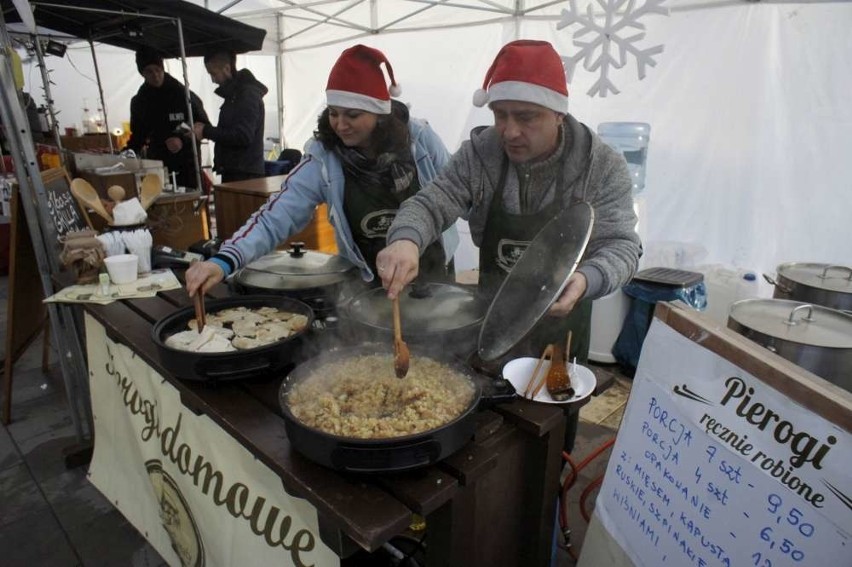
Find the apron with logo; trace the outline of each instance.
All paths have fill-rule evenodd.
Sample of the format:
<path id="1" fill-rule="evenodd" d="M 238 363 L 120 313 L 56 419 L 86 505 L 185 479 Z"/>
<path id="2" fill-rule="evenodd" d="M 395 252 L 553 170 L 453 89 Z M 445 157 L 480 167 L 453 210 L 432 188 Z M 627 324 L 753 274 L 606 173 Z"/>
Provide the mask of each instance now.
<path id="1" fill-rule="evenodd" d="M 387 188 L 363 182 L 352 176 L 346 174 L 344 193 L 344 211 L 352 231 L 354 240 L 373 273 L 378 274 L 376 263 L 377 254 L 386 246 L 387 232 L 394 220 L 400 205 L 404 200 L 414 195 L 419 188 L 419 180 L 415 177 L 407 189 L 398 193 L 391 193 Z M 420 279 L 428 281 L 444 281 L 448 278 L 443 247 L 440 240 L 427 247 L 420 259 Z M 377 277 L 374 283 L 381 284 Z"/>
<path id="2" fill-rule="evenodd" d="M 506 212 L 503 206 L 503 195 L 509 164 L 505 159 L 498 184 L 490 205 L 480 249 L 479 274 L 479 292 L 490 304 L 506 276 L 536 235 L 562 208 L 561 190 L 557 190 L 553 202 L 540 211 L 532 214 L 514 214 Z M 555 317 L 546 315 L 537 323 L 526 337 L 495 363 L 501 368 L 504 363 L 514 358 L 526 356 L 540 357 L 545 347 L 551 343 L 567 341 L 568 330 L 572 332 L 571 351 L 569 355 L 569 361 L 576 357 L 578 364 L 586 364 L 590 340 L 591 300 L 581 300 L 567 317 Z M 565 449 L 571 451 L 576 433 L 578 411 L 571 411 L 572 403 L 569 407 L 565 443 Z M 557 184 L 564 178 L 559 175 Z"/>

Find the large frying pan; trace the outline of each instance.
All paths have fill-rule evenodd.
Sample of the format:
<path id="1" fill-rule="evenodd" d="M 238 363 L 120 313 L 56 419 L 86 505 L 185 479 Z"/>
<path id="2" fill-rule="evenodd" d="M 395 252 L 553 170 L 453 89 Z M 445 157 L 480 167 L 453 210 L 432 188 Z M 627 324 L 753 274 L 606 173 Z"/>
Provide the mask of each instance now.
<path id="1" fill-rule="evenodd" d="M 288 398 L 292 388 L 328 363 L 342 361 L 361 355 L 380 354 L 393 354 L 390 345 L 367 344 L 357 347 L 349 347 L 325 353 L 297 366 L 285 379 L 280 388 L 279 397 L 288 437 L 293 448 L 315 462 L 334 469 L 357 473 L 397 472 L 411 470 L 432 464 L 447 457 L 467 444 L 474 434 L 476 411 L 484 404 L 510 400 L 515 397 L 514 388 L 505 380 L 494 381 L 456 363 L 442 361 L 434 356 L 427 356 L 450 366 L 474 386 L 474 395 L 467 408 L 455 419 L 437 428 L 408 436 L 383 439 L 368 439 L 338 436 L 307 426 L 294 416 L 289 406 Z M 412 357 L 425 356 L 427 352 L 412 346 Z"/>
<path id="2" fill-rule="evenodd" d="M 165 344 L 166 338 L 180 331 L 186 330 L 188 322 L 195 317 L 194 307 L 187 307 L 179 310 L 157 322 L 152 329 L 152 338 L 160 354 L 162 362 L 180 379 L 213 382 L 235 380 L 270 375 L 281 371 L 293 362 L 293 356 L 314 321 L 314 314 L 310 307 L 300 301 L 282 296 L 240 296 L 206 301 L 206 310 L 209 315 L 233 307 L 245 307 L 249 308 L 272 307 L 306 316 L 308 320 L 306 328 L 286 338 L 257 348 L 218 353 L 201 353 L 175 349 Z"/>

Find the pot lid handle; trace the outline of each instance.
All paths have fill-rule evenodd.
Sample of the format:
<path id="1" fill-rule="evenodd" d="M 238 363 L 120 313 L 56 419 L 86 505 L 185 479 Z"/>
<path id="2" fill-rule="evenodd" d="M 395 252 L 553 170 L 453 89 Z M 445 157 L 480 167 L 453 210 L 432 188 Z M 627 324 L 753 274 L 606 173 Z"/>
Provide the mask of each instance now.
<path id="1" fill-rule="evenodd" d="M 828 276 L 828 272 L 833 269 L 838 269 L 845 270 L 849 271 L 849 275 L 848 280 L 852 281 L 852 268 L 846 266 L 838 265 L 829 265 L 824 268 L 823 273 L 818 277 L 821 279 L 826 279 Z"/>
<path id="2" fill-rule="evenodd" d="M 784 321 L 784 323 L 790 326 L 794 326 L 800 323 L 794 319 L 797 312 L 807 309 L 808 312 L 806 316 L 802 317 L 802 321 L 811 322 L 815 321 L 813 314 L 814 309 L 812 304 L 804 304 L 796 307 L 791 311 L 788 320 Z"/>
<path id="3" fill-rule="evenodd" d="M 288 253 L 291 257 L 295 258 L 299 258 L 305 255 L 304 249 L 306 243 L 299 241 L 291 243 L 291 248 Z"/>

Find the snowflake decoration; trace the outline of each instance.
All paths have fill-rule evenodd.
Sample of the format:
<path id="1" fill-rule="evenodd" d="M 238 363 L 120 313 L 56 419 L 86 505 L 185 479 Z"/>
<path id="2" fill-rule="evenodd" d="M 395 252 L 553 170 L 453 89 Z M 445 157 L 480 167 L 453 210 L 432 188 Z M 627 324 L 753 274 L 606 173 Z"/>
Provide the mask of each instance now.
<path id="1" fill-rule="evenodd" d="M 645 37 L 645 27 L 638 19 L 647 14 L 659 14 L 668 15 L 668 9 L 661 6 L 667 0 L 645 0 L 641 6 L 637 7 L 637 0 L 595 0 L 604 11 L 604 21 L 601 25 L 595 21 L 592 3 L 588 5 L 585 16 L 577 8 L 577 0 L 569 0 L 571 10 L 562 10 L 562 18 L 556 26 L 558 30 L 577 24 L 581 27 L 574 35 L 573 45 L 580 49 L 576 55 L 562 58 L 568 76 L 572 77 L 575 66 L 582 60 L 584 68 L 588 71 L 600 71 L 600 77 L 587 93 L 592 96 L 606 97 L 608 93 L 618 94 L 620 92 L 608 76 L 610 68 L 620 69 L 626 65 L 629 55 L 635 58 L 639 80 L 644 79 L 647 65 L 656 66 L 655 56 L 663 52 L 664 46 L 659 45 L 644 49 L 636 45 Z M 631 32 L 631 27 L 641 31 L 636 34 L 628 37 L 627 33 Z M 580 39 L 592 33 L 594 37 L 586 42 Z"/>

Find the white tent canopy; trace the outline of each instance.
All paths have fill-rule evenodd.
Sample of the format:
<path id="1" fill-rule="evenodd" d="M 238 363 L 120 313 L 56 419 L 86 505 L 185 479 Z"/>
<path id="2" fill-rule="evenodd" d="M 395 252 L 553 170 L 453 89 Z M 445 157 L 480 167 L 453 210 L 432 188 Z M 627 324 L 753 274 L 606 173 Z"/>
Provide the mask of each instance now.
<path id="1" fill-rule="evenodd" d="M 638 19 L 646 35 L 634 44 L 641 49 L 664 46 L 639 80 L 636 56 L 628 53 L 621 68 L 611 64 L 608 76 L 620 93 L 601 97 L 587 94 L 601 75 L 592 64 L 577 63 L 570 78 L 570 112 L 594 130 L 600 122 L 621 121 L 646 122 L 652 125 L 645 191 L 639 195 L 642 234 L 652 263 L 662 258 L 655 250 L 673 251 L 667 263 L 685 265 L 694 260 L 771 273 L 784 261 L 813 261 L 852 265 L 850 212 L 852 208 L 852 107 L 847 103 L 852 86 L 852 33 L 852 2 L 742 2 L 733 0 L 667 1 L 668 14 L 647 14 Z M 564 57 L 575 56 L 593 32 L 582 34 L 578 25 L 557 29 L 563 9 L 582 14 L 591 3 L 599 20 L 607 1 L 524 2 L 455 0 L 446 2 L 394 0 L 245 0 L 238 2 L 197 2 L 215 11 L 268 30 L 264 54 L 238 57 L 238 65 L 248 67 L 271 89 L 267 101 L 267 137 L 279 134 L 275 82 L 282 81 L 283 134 L 290 147 L 300 147 L 310 136 L 323 105 L 327 72 L 342 49 L 359 42 L 376 47 L 387 53 L 413 115 L 427 119 L 453 152 L 476 125 L 492 123 L 489 111 L 472 107 L 471 97 L 501 44 L 519 37 L 550 40 Z M 71 48 L 64 59 L 48 58 L 62 127 L 79 121 L 83 97 L 92 105 L 97 96 L 87 50 Z M 97 49 L 112 123 L 129 119 L 129 100 L 141 83 L 129 52 L 103 47 Z M 190 60 L 190 82 L 215 122 L 219 102 L 199 60 Z M 26 71 L 31 89 L 37 96 L 38 71 Z M 172 60 L 167 66 L 179 78 L 179 65 Z M 622 13 L 632 3 L 616 1 Z M 630 26 L 624 37 L 643 31 Z M 692 254 L 699 247 L 707 251 L 703 257 Z M 665 249 L 664 242 L 681 243 Z"/>

